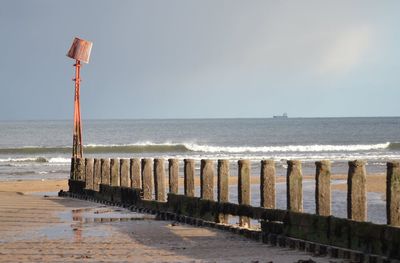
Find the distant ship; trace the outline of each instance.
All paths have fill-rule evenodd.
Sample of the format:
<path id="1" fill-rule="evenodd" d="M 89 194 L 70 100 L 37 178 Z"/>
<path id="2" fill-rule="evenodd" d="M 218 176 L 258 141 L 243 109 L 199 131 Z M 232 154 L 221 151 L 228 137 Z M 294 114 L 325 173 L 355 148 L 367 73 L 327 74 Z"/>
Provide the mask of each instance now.
<path id="1" fill-rule="evenodd" d="M 274 115 L 273 118 L 276 119 L 287 119 L 288 118 L 288 114 L 286 113 L 281 114 L 283 115 Z"/>

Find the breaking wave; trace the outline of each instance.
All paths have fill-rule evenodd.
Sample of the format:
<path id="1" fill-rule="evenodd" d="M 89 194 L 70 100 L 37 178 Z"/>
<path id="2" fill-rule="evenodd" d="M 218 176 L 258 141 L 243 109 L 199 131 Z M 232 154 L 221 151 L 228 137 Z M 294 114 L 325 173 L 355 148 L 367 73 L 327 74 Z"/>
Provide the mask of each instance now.
<path id="1" fill-rule="evenodd" d="M 34 157 L 32 158 L 10 158 L 0 159 L 0 164 L 2 163 L 6 163 L 6 164 L 10 163 L 14 163 L 15 164 L 11 166 L 20 166 L 25 164 L 34 163 L 51 163 L 55 164 L 60 163 L 70 163 L 71 158 L 55 157 L 48 158 L 42 157 Z M 22 165 L 17 165 L 20 164 Z"/>
<path id="2" fill-rule="evenodd" d="M 400 150 L 400 143 L 396 142 L 397 143 L 390 143 L 388 147 L 390 150 Z"/>
<path id="3" fill-rule="evenodd" d="M 184 153 L 191 152 L 214 153 L 259 153 L 312 152 L 352 152 L 359 151 L 382 150 L 386 149 L 393 150 L 400 150 L 400 143 L 389 143 L 371 144 L 339 145 L 298 145 L 276 146 L 223 146 L 203 145 L 192 143 L 180 143 L 176 144 L 170 143 L 142 143 L 122 145 L 101 145 L 89 144 L 84 147 L 84 152 L 93 154 L 102 153 Z M 72 152 L 71 147 L 23 147 L 19 148 L 0 148 L 0 154 L 67 154 Z M 23 158 L 10 160 L 0 159 L 0 161 L 43 162 L 64 162 L 70 159 L 62 158 L 53 158 L 47 159 L 43 157 L 37 157 L 33 158 Z"/>
<path id="4" fill-rule="evenodd" d="M 0 159 L 0 163 L 5 162 L 23 163 L 33 163 L 31 162 L 40 163 L 45 163 L 50 161 L 44 157 L 33 157 L 31 158 L 12 158 Z"/>
<path id="5" fill-rule="evenodd" d="M 184 152 L 191 151 L 183 144 L 139 144 L 117 145 L 98 145 L 90 144 L 83 147 L 86 154 L 87 153 L 130 153 L 153 152 Z M 72 152 L 72 148 L 67 146 L 57 147 L 41 147 L 29 146 L 31 147 L 9 148 L 0 148 L 0 154 L 49 154 L 56 153 L 67 154 Z"/>

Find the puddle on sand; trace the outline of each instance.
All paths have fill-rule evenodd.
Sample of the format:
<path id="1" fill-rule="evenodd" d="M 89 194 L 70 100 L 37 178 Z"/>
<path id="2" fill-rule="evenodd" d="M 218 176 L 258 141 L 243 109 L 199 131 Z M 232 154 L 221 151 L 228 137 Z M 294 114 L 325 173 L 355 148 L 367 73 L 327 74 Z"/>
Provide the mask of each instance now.
<path id="1" fill-rule="evenodd" d="M 84 224 L 93 223 L 121 222 L 131 221 L 142 220 L 156 220 L 154 215 L 143 214 L 130 211 L 126 209 L 104 206 L 99 206 L 101 207 L 76 209 L 69 211 L 59 213 L 58 215 L 63 221 L 71 220 L 71 217 L 73 222 L 86 223 Z"/>
<path id="2" fill-rule="evenodd" d="M 58 192 L 29 192 L 26 194 L 35 196 L 48 197 L 54 197 L 58 196 Z"/>
<path id="3" fill-rule="evenodd" d="M 106 237 L 111 235 L 113 231 L 113 226 L 118 226 L 115 224 L 122 224 L 125 222 L 130 222 L 140 220 L 156 220 L 154 215 L 142 214 L 130 211 L 126 209 L 104 206 L 100 206 L 96 207 L 84 208 L 60 212 L 56 214 L 59 218 L 61 222 L 59 223 L 53 223 L 45 227 L 34 230 L 26 231 L 22 234 L 14 236 L 12 239 L 17 240 L 28 240 L 44 238 L 53 240 L 58 239 L 70 240 L 73 242 L 81 242 L 83 238 L 94 237 Z"/>

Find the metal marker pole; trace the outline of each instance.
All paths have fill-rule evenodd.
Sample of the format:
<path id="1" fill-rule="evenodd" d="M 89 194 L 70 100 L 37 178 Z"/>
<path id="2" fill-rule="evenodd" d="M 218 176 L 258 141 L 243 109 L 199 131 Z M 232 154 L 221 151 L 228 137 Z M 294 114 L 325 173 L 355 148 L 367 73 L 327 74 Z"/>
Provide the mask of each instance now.
<path id="1" fill-rule="evenodd" d="M 80 112 L 80 69 L 81 65 L 79 60 L 76 60 L 76 62 L 74 65 L 76 68 L 76 72 L 74 82 L 75 80 L 75 90 L 74 111 L 74 121 L 73 142 L 73 152 L 72 154 L 74 158 L 82 158 L 83 155 L 82 138 L 81 113 Z"/>

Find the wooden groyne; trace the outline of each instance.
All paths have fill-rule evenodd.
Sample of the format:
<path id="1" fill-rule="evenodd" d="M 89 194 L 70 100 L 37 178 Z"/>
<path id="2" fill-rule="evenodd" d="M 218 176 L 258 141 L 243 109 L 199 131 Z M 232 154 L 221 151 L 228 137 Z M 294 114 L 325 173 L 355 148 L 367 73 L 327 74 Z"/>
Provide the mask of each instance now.
<path id="1" fill-rule="evenodd" d="M 195 197 L 195 160 L 191 159 L 180 160 L 176 159 L 97 159 L 87 158 L 85 159 L 72 159 L 68 193 L 60 192 L 60 194 L 122 205 L 134 209 L 143 209 L 159 214 L 160 218 L 177 220 L 200 225 L 207 225 L 238 232 L 263 242 L 325 254 L 350 258 L 356 261 L 374 262 L 377 254 L 381 259 L 400 259 L 400 161 L 387 162 L 387 191 L 386 195 L 387 225 L 381 225 L 367 222 L 366 173 L 365 162 L 358 160 L 349 162 L 347 188 L 347 219 L 331 216 L 331 163 L 327 160 L 316 162 L 315 187 L 315 197 L 316 209 L 315 214 L 303 213 L 302 164 L 299 160 L 288 160 L 286 183 L 287 191 L 287 210 L 276 209 L 275 164 L 273 160 L 262 160 L 260 172 L 260 205 L 256 207 L 250 205 L 250 193 L 251 161 L 242 159 L 237 162 L 238 176 L 237 192 L 239 204 L 229 203 L 229 194 L 230 166 L 228 160 L 200 160 L 200 197 Z M 261 221 L 261 230 L 248 229 L 252 219 Z M 239 227 L 228 225 L 229 216 L 239 216 Z M 183 194 L 178 194 L 180 171 L 183 170 Z M 213 196 L 215 186 L 217 197 Z"/>

